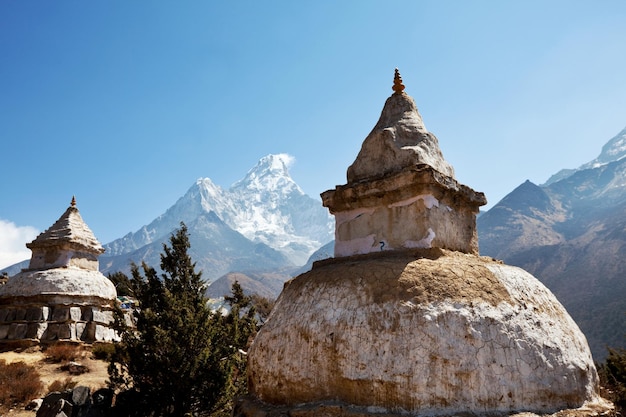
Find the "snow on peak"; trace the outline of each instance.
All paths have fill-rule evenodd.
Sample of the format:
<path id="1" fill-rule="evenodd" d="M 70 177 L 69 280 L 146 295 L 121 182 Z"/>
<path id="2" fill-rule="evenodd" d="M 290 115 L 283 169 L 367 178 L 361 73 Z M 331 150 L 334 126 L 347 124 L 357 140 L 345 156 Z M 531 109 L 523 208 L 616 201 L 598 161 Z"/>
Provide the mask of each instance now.
<path id="1" fill-rule="evenodd" d="M 263 168 L 262 169 L 271 171 L 275 172 L 279 172 L 285 175 L 289 176 L 288 169 L 292 166 L 295 161 L 295 158 L 288 154 L 283 153 L 279 154 L 270 154 L 260 159 L 255 169 Z"/>
<path id="2" fill-rule="evenodd" d="M 260 159 L 256 166 L 249 170 L 245 178 L 232 185 L 234 186 L 241 182 L 245 182 L 247 178 L 254 177 L 258 177 L 270 174 L 281 176 L 290 177 L 289 173 L 289 169 L 295 161 L 295 159 L 292 155 L 284 154 L 270 154 Z"/>
<path id="3" fill-rule="evenodd" d="M 579 170 L 583 169 L 594 168 L 619 160 L 626 157 L 626 128 L 625 128 L 603 146 L 600 155 L 595 159 L 579 167 Z"/>
<path id="4" fill-rule="evenodd" d="M 195 183 L 177 203 L 149 225 L 144 227 L 145 231 L 113 243 L 121 247 L 115 253 L 133 250 L 156 238 L 170 233 L 173 227 L 177 227 L 181 220 L 190 225 L 199 215 L 212 212 L 227 225 L 254 242 L 261 242 L 281 252 L 298 265 L 304 264 L 312 253 L 322 245 L 332 239 L 334 230 L 334 221 L 328 212 L 320 203 L 305 194 L 289 175 L 288 168 L 295 162 L 295 158 L 287 154 L 278 154 L 264 156 L 243 178 L 227 189 L 223 189 L 208 178 L 198 178 Z"/>
<path id="5" fill-rule="evenodd" d="M 289 175 L 289 167 L 295 162 L 295 158 L 290 155 L 282 153 L 283 154 L 270 154 L 260 159 L 256 166 L 249 170 L 244 178 L 236 182 L 231 186 L 231 190 L 240 190 L 244 189 L 251 190 L 271 192 L 275 192 L 279 190 L 283 193 L 296 191 L 300 194 L 305 194 Z"/>
<path id="6" fill-rule="evenodd" d="M 553 175 L 549 178 L 547 182 L 542 185 L 546 186 L 569 177 L 575 173 L 582 170 L 598 168 L 613 162 L 626 158 L 626 127 L 621 132 L 607 142 L 602 148 L 600 155 L 591 161 L 584 164 L 575 169 L 564 169 Z"/>
<path id="7" fill-rule="evenodd" d="M 296 160 L 293 156 L 283 153 L 268 155 L 260 159 L 254 168 L 249 170 L 245 177 L 235 183 L 226 191 L 208 182 L 214 187 L 209 187 L 203 183 L 202 204 L 205 210 L 212 210 L 228 225 L 252 241 L 264 243 L 282 252 L 297 264 L 304 263 L 313 251 L 326 242 L 332 239 L 332 219 L 326 210 L 316 201 L 307 196 L 289 175 L 289 169 Z"/>

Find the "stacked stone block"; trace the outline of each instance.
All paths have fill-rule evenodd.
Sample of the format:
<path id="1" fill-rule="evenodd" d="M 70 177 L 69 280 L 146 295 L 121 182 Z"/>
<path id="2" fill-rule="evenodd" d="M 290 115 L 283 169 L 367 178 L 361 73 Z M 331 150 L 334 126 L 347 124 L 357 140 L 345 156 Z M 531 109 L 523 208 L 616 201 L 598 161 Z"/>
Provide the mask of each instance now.
<path id="1" fill-rule="evenodd" d="M 46 342 L 61 341 L 108 342 L 115 340 L 115 332 L 109 327 L 113 321 L 113 311 L 94 306 L 66 305 L 5 305 L 0 307 L 0 342 L 26 339 L 36 341 Z"/>

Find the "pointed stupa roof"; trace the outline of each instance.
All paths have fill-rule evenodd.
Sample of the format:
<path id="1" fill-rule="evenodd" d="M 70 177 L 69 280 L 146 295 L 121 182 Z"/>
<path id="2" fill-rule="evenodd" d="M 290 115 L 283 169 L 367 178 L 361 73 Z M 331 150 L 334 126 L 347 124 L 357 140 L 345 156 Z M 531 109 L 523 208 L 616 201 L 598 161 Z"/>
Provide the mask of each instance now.
<path id="1" fill-rule="evenodd" d="M 76 205 L 75 197 L 72 197 L 71 204 L 56 222 L 52 226 L 42 233 L 34 240 L 25 245 L 30 249 L 52 246 L 56 246 L 60 244 L 65 243 L 90 253 L 99 254 L 103 253 L 105 250 L 82 218 Z"/>
<path id="2" fill-rule="evenodd" d="M 478 253 L 478 241 L 476 227 L 476 215 L 486 202 L 485 195 L 455 181 L 453 168 L 444 158 L 435 135 L 427 131 L 414 101 L 405 91 L 399 72 L 396 68 L 393 87 L 394 92 L 386 101 L 378 122 L 364 141 L 355 161 L 347 170 L 347 184 L 338 186 L 321 194 L 323 204 L 335 217 L 335 257 L 377 252 L 436 247 L 469 253 Z"/>
<path id="3" fill-rule="evenodd" d="M 399 171 L 405 168 L 421 164 L 426 164 L 447 176 L 454 178 L 454 171 L 452 167 L 444 158 L 439 146 L 436 136 L 427 130 L 413 98 L 404 92 L 404 86 L 399 72 L 396 67 L 393 88 L 394 93 L 387 99 L 377 124 L 366 138 L 354 163 L 348 168 L 347 175 L 348 184 L 370 178 L 375 178 Z"/>

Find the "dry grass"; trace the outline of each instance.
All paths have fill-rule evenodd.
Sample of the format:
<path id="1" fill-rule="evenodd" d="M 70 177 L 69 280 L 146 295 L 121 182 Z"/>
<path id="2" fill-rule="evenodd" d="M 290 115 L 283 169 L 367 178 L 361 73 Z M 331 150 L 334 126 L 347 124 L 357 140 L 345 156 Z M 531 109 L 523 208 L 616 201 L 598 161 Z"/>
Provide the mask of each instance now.
<path id="1" fill-rule="evenodd" d="M 59 363 L 63 362 L 76 361 L 82 359 L 85 355 L 85 351 L 81 346 L 73 344 L 55 344 L 45 348 L 44 352 L 48 360 L 54 363 Z"/>
<path id="2" fill-rule="evenodd" d="M 92 392 L 96 390 L 107 386 L 108 376 L 107 369 L 108 363 L 92 358 L 89 347 L 82 347 L 73 345 L 78 355 L 76 360 L 89 369 L 89 372 L 81 375 L 70 375 L 60 369 L 59 363 L 53 363 L 48 357 L 50 347 L 44 352 L 40 347 L 35 347 L 20 351 L 14 351 L 0 352 L 0 361 L 4 360 L 8 364 L 22 362 L 35 368 L 44 387 L 38 395 L 43 396 L 52 391 L 50 386 L 54 384 L 59 387 L 66 386 L 70 388 L 71 384 L 85 386 L 89 387 Z M 17 406 L 8 411 L 4 410 L 0 411 L 0 416 L 5 417 L 35 417 L 35 412 L 24 410 L 23 406 Z"/>
<path id="3" fill-rule="evenodd" d="M 67 377 L 63 380 L 56 380 L 51 383 L 48 387 L 48 392 L 62 392 L 67 390 L 72 389 L 77 385 L 77 381 L 73 381 L 71 377 Z"/>
<path id="4" fill-rule="evenodd" d="M 0 360 L 0 411 L 5 411 L 16 406 L 23 406 L 30 401 L 38 397 L 42 392 L 44 387 L 39 374 L 35 367 L 22 362 L 14 362 L 8 363 L 4 360 Z"/>

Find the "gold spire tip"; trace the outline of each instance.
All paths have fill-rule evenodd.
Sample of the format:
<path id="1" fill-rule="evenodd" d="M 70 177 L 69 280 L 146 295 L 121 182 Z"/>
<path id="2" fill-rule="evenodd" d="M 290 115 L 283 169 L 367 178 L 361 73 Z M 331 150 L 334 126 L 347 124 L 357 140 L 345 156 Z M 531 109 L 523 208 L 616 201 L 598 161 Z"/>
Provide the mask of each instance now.
<path id="1" fill-rule="evenodd" d="M 72 207 L 76 207 L 76 201 L 75 196 L 72 196 L 71 205 Z"/>
<path id="2" fill-rule="evenodd" d="M 405 88 L 405 86 L 403 85 L 401 76 L 399 72 L 398 68 L 395 68 L 394 83 L 392 90 L 396 93 L 401 93 Z"/>

